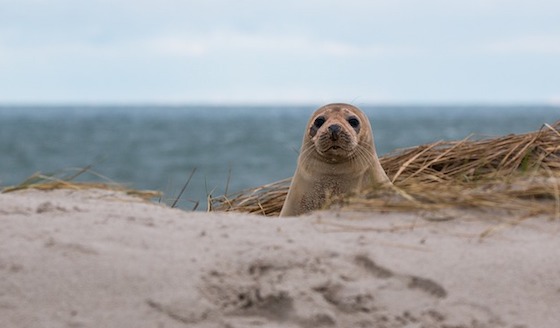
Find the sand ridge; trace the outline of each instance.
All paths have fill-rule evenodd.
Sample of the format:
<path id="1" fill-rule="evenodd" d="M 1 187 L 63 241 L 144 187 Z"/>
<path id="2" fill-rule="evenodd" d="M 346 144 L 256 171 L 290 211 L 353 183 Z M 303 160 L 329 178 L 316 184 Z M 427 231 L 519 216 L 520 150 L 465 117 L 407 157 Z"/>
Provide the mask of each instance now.
<path id="1" fill-rule="evenodd" d="M 118 192 L 102 190 L 57 190 L 45 192 L 29 190 L 0 195 L 0 315 L 4 327 L 436 327 L 556 327 L 560 319 L 560 263 L 558 259 L 560 243 L 558 222 L 534 218 L 513 226 L 505 225 L 486 238 L 480 238 L 481 233 L 502 223 L 472 215 L 443 222 L 429 222 L 417 214 L 336 212 L 319 212 L 299 218 L 272 218 L 230 213 L 191 213 L 145 202 Z"/>

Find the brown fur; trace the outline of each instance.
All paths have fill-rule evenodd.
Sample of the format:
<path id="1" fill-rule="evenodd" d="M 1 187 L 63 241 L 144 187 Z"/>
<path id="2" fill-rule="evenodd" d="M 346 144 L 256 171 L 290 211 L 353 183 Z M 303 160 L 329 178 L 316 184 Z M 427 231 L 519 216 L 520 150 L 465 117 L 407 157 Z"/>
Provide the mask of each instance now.
<path id="1" fill-rule="evenodd" d="M 371 126 L 367 117 L 356 107 L 346 104 L 330 104 L 320 108 L 311 116 L 304 136 L 296 170 L 285 202 L 282 209 L 280 216 L 295 216 L 322 208 L 328 196 L 342 195 L 362 190 L 369 187 L 373 188 L 392 184 L 380 164 L 375 148 Z"/>

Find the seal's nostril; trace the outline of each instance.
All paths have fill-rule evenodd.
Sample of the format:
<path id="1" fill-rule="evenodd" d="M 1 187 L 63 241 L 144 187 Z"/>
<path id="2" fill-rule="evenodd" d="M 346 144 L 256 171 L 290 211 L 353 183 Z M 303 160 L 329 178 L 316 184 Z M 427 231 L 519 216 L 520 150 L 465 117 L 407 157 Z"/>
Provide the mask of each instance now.
<path id="1" fill-rule="evenodd" d="M 337 124 L 334 124 L 328 127 L 329 132 L 331 132 L 333 134 L 338 134 L 340 132 L 341 128 L 341 126 Z"/>
<path id="2" fill-rule="evenodd" d="M 338 140 L 340 131 L 341 131 L 341 126 L 337 124 L 333 124 L 328 127 L 328 130 L 331 134 L 330 139 L 334 141 Z"/>

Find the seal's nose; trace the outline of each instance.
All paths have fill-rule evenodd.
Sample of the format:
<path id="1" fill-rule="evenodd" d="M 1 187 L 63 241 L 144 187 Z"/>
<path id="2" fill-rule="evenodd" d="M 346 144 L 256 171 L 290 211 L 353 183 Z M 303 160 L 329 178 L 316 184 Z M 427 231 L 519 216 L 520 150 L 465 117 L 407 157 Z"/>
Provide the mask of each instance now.
<path id="1" fill-rule="evenodd" d="M 338 139 L 340 131 L 341 131 L 341 126 L 337 124 L 333 124 L 328 127 L 328 130 L 331 134 L 331 140 L 333 140 L 334 141 Z"/>

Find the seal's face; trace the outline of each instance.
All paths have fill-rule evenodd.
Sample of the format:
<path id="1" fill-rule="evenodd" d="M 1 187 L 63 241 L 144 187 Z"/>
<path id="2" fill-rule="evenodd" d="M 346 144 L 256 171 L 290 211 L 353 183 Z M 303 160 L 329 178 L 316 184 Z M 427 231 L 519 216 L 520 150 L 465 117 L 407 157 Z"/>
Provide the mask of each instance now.
<path id="1" fill-rule="evenodd" d="M 368 118 L 357 108 L 351 105 L 338 103 L 327 105 L 318 109 L 310 118 L 305 132 L 296 170 L 280 215 L 285 216 L 292 216 L 301 214 L 324 207 L 331 196 L 345 195 L 370 188 L 391 184 L 382 167 L 376 153 L 371 127 Z"/>
<path id="2" fill-rule="evenodd" d="M 321 108 L 314 113 L 309 122 L 308 133 L 306 137 L 308 146 L 314 148 L 317 154 L 330 162 L 339 162 L 353 157 L 361 142 L 362 137 L 370 128 L 366 117 L 360 110 L 353 106 L 345 104 L 331 104 Z"/>

